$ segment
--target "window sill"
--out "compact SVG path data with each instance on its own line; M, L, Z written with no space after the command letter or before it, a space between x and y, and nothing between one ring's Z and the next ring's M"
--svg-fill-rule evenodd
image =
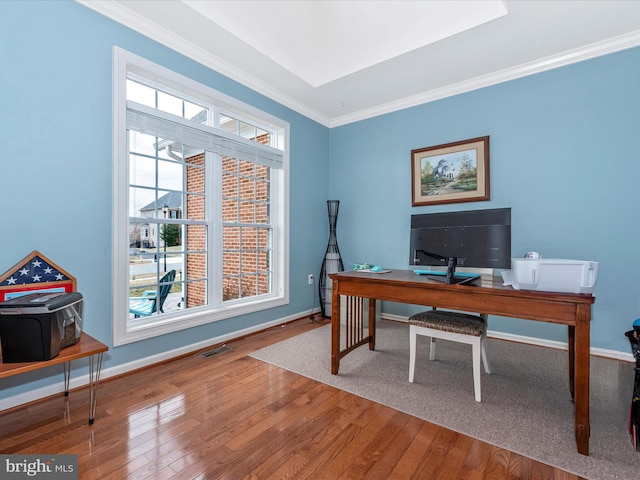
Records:
M148 317L127 322L126 331L122 333L114 332L114 346L119 346L147 339L226 319L260 311L288 304L288 298L281 296L253 302L245 302L238 304L214 309L205 307L163 314L161 320L156 316Z

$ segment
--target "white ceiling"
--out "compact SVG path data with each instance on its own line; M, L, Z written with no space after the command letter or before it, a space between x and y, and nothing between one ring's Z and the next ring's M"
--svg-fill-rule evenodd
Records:
M327 126L336 126L598 56L640 45L640 1L592 0L498 0L356 1L183 0L77 0L82 4L108 16Z
M437 1L427 2L405 1L380 2L344 1L314 1L284 2L262 1L247 2L229 1L197 1L184 0L186 4L305 81L313 87L318 87L366 68L482 24L506 14L506 8L500 0L484 1Z

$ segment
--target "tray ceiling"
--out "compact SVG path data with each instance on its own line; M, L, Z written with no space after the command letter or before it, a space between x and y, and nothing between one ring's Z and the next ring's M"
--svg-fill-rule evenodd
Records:
M640 45L640 1L559 0L473 1L350 1L142 0L78 0L84 5L134 29L325 125L335 126L509 80L575 62Z

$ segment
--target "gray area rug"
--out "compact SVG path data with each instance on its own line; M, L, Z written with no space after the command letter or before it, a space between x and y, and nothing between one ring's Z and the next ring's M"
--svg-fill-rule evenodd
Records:
M330 375L330 325L325 326L257 351L250 355L255 358L388 406L398 410L592 480L640 479L640 452L634 452L627 429L629 408L633 391L634 364L595 357L591 358L591 433L589 458L577 453L574 435L573 406L568 387L568 359L565 351L492 339L488 343L488 354L492 374L482 373L482 403L474 402L471 354L471 346L439 340L435 362L428 360L428 339L418 336L418 352L414 384L408 382L409 344L408 324L382 320L377 327L376 351L369 351L367 346L360 347L343 358L338 375Z

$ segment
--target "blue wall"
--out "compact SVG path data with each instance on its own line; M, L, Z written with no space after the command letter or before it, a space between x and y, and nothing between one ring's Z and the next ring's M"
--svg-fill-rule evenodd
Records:
M342 200L337 234L345 265L364 261L392 268L408 268L410 214L503 207L512 207L512 254L516 258L533 249L546 258L564 258L599 261L600 267L592 324L592 346L630 353L625 333L640 314L637 241L640 236L640 216L637 185L640 178L640 47L333 129L331 130L330 196ZM411 150L486 135L490 136L491 201L411 208ZM489 329L566 342L566 327L491 316ZM383 309L403 316L415 311L417 307L388 304Z
M310 313L315 289L307 284L307 273L318 275L328 236L326 206L328 178L329 129L77 3L69 1L19 2L1 1L0 9L3 26L0 31L0 141L2 152L0 163L0 195L5 205L0 240L0 275L36 249L77 278L78 289L84 296L84 330L112 347L111 268L112 200L112 49L116 45L288 121L291 127L290 156L290 304L276 309L226 320L145 341L110 349L103 368L107 368L289 316ZM62 380L54 368L0 382L0 398ZM76 367L81 375L86 373L84 366Z
M314 293L306 281L308 272L317 274L327 241L326 198L341 199L337 236L346 267L364 260L392 268L407 268L410 214L498 207L512 207L514 257L534 249L546 256L600 261L600 275L593 312L592 346L627 352L629 347L623 334L640 312L636 282L636 240L639 236L636 190L640 167L637 143L640 106L640 49L634 49L329 130L295 112L73 1L29 2L2 1L0 7L3 27L0 31L0 146L0 194L4 201L3 233L0 237L0 273L36 249L75 276L85 299L85 331L111 346L111 283L112 51L114 44L288 121L291 125L290 260L291 303L284 307L220 322L109 350L104 369L310 310ZM410 150L485 135L491 136L491 201L412 208L410 186ZM490 329L557 340L566 339L565 329L541 323L491 317ZM59 381L59 372L40 371L18 379L5 379L0 385L0 399ZM403 316L416 307L387 303L384 310Z

